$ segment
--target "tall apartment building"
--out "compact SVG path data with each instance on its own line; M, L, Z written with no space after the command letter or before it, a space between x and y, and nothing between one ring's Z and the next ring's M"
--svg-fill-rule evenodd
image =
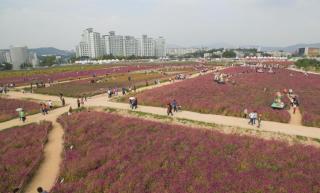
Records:
M320 55L320 48L314 48L306 47L304 48L299 48L298 52L300 56L315 57L319 57Z
M0 50L0 63L5 63L3 62L12 63L11 59L10 52L6 50Z
M100 33L94 32L92 28L89 28L83 31L82 38L81 42L76 47L77 58L78 57L86 56L92 58L97 58L101 56L113 54L111 55L115 56L132 56L161 57L166 57L166 42L164 38L160 37L155 40L145 35L142 36L142 39L138 39L132 36L128 36L116 35L115 31L110 31L108 35L100 35Z
M142 37L141 44L141 51L142 51L141 55L147 57L154 57L155 55L155 40L154 42L153 38L148 37L147 35L143 35Z
M76 48L77 53L77 57L85 57L96 58L100 57L104 55L101 44L102 40L101 39L100 33L96 32L93 31L93 28L89 28L85 30L84 29L82 36L82 40Z
M13 65L13 70L19 70L21 65L21 64L28 63L29 59L28 49L25 45L25 47L11 47L10 50L11 61Z
M132 36L125 36L124 39L124 55L128 57L129 56L141 56L141 51L140 40L139 40Z
M110 31L109 33L109 37L110 53L114 56L125 56L124 41L124 37L120 35L116 35L115 32L116 31Z
M108 35L103 35L102 37L102 41L104 42L102 46L104 46L103 51L104 51L104 55L109 55L111 54L110 47L110 36Z
M159 38L155 40L155 56L161 58L166 57L166 42L164 38L160 36Z

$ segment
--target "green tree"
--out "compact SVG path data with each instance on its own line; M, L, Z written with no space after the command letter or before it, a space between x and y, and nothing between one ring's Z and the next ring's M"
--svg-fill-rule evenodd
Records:
M0 65L0 70L12 70L13 66L11 63L5 62L1 64Z
M308 69L313 68L317 70L319 70L320 68L320 61L319 61L315 59L301 59L299 60L294 64L298 67L301 68L303 68Z
M27 63L24 63L20 65L20 69L24 69L31 68L34 66L32 64L25 62Z
M222 55L222 57L227 58L235 58L236 57L236 53L232 50L229 50L225 51Z
M46 56L41 58L40 66L51 66L55 64L56 64L56 56Z

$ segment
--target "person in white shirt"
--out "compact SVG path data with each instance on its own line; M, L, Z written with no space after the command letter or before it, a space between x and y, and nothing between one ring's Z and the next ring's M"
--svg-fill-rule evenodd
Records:
M53 104L51 100L50 101L49 99L48 104L50 111L53 107Z

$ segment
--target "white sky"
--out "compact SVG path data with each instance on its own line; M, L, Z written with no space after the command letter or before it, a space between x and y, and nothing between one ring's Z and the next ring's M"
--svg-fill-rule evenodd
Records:
M62 49L73 49L79 41L83 29L90 27L103 34L114 29L118 34L139 36L143 34L147 34L155 37L164 36L169 44L175 44L185 46L201 45L219 43L226 43L237 46L257 44L267 46L285 46L298 43L315 43L320 42L320 0L0 0L0 48L7 48L11 45L26 45L31 48L52 46Z

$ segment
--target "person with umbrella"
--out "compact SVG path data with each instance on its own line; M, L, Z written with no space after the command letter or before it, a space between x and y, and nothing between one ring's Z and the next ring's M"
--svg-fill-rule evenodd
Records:
M26 115L24 109L22 108L17 108L19 109L15 109L19 112L19 118L22 122L23 120L23 124L24 123L26 119Z
M134 107L134 105L135 97L130 97L129 100L129 104L131 109L135 108Z
M136 97L135 98L133 101L133 108L136 109L137 109L138 105L138 101Z

